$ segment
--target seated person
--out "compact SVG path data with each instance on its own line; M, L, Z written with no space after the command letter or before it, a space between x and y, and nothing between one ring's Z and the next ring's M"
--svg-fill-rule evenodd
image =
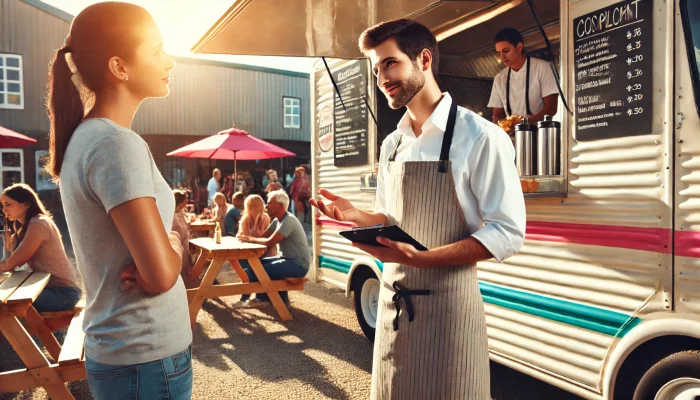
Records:
M224 194L218 191L214 196L214 202L216 206L212 212L211 222L219 223L222 230L224 229L224 223L226 214L228 210L228 205L226 202L226 198Z
M251 195L246 198L245 203L244 212L240 222L237 237L246 236L257 238L263 237L270 226L270 217L265 212L265 204L262 198L257 195ZM272 248L267 251L264 256L276 256L276 248Z
M242 216L244 209L244 201L245 197L242 192L236 192L232 197L233 207L230 207L226 214L224 222L224 236L236 236L238 231L239 222Z
M175 198L176 206L172 226L172 231L177 232L180 237L180 242L183 250L182 255L182 272L183 276L186 276L192 265L189 247L190 232L188 226L189 215L186 214L186 208L188 203L188 199L185 192L181 190L173 190L173 194Z
M77 269L69 261L63 246L60 233L52 218L32 188L25 184L15 184L4 190L0 196L0 200L6 219L11 222L5 233L5 248L11 252L10 256L0 262L0 272L8 272L27 263L32 271L50 273L51 277L47 285L32 305L38 312L52 312L72 309L80 300L82 293L79 283Z
M310 255L306 235L301 224L293 214L287 211L289 204L289 197L283 189L268 193L268 214L274 219L269 229L261 239L248 236L239 236L241 241L265 245L269 249L273 248L278 244L282 253L282 257L266 257L259 260L272 281L287 278L305 277L310 267ZM243 295L240 301L234 304L234 307L251 306L257 306L253 301L244 302L248 300L249 295ZM252 282L257 282L257 276L247 264L244 270ZM266 294L256 294L257 301L262 305L269 300ZM290 305L287 291L280 291L280 295L285 304Z

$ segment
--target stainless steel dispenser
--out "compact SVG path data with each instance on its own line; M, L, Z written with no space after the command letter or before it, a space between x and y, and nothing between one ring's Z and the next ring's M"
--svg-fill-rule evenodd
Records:
M538 122L537 137L537 175L559 175L561 168L560 164L561 146L561 126L559 122L553 121L551 116L545 115L543 121Z
M521 123L516 125L515 128L516 166L521 177L524 176L534 175L536 168L536 162L537 158L535 153L536 149L535 144L536 127L534 125L530 124L527 118L522 118Z

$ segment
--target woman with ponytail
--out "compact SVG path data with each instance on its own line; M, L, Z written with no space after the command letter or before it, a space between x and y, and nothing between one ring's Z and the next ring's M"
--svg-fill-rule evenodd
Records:
M164 51L161 35L150 14L144 9L135 5L117 2L103 2L87 7L73 21L64 47L57 51L49 70L47 107L51 122L49 171L58 182L78 267L84 282L87 300L83 328L86 334L85 361L91 393L97 400L133 398L156 399L190 399L192 390L191 345L192 338L185 287L180 276L182 250L177 233L171 232L175 207L172 192L156 166L146 142L130 128L137 109L145 98L164 97L169 94L169 72L176 64Z

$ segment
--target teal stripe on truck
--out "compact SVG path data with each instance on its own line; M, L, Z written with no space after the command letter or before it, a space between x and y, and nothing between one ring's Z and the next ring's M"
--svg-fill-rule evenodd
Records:
M559 322L610 335L622 337L641 322L641 319L622 313L563 300L544 296L480 282L479 285L484 302Z
M573 302L481 282L479 284L482 297L484 302L517 311L609 335L622 337L643 321L639 318L630 316L626 314ZM325 256L319 256L319 266L327 268L348 274L353 263ZM383 263L377 261L379 268L383 270Z

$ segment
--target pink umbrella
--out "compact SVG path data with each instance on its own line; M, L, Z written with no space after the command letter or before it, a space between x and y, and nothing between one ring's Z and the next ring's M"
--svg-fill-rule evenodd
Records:
M32 143L38 142L34 139L11 130L0 126L0 148L13 148L26 146Z
M219 132L215 135L206 138L171 152L166 155L171 156L175 156L191 158L203 158L229 160L234 160L234 185L237 178L237 171L236 162L238 159L243 160L252 160L278 158L292 156L296 154L255 137L244 131L234 128Z

